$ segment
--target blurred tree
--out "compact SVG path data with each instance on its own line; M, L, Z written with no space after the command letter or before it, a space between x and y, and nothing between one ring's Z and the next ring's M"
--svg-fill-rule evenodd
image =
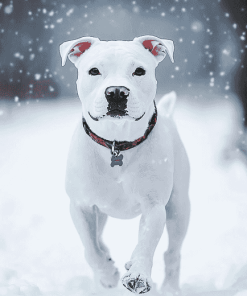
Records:
M243 122L247 133L247 52L246 54L247 47L246 38L247 38L246 34L247 24L247 1L243 0L234 0L236 1L228 0L222 0L221 5L225 12L229 14L230 20L236 31L242 43L242 45L240 50L241 54L241 61L240 65L234 74L233 82L235 91L241 100L243 105L244 113Z
M54 97L58 96L58 86L51 73L49 68L51 56L49 53L53 42L52 37L52 32L46 29L49 23L49 16L55 13L56 1L49 2L44 0L33 1L23 0L12 0L7 2L1 3L0 16L0 33L1 37L0 46L0 97L6 97L31 98Z

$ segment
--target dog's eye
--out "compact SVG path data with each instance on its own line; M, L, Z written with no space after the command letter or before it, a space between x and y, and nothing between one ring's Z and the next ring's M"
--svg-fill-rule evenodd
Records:
M145 75L146 72L143 68L139 67L137 68L136 68L135 72L131 75L135 76L133 75L140 76Z
M101 74L97 68L93 68L89 70L89 74L94 76L99 75Z

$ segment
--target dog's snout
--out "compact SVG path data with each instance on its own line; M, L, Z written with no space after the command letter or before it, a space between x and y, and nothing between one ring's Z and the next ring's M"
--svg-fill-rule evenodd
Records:
M106 99L109 101L121 100L125 100L129 95L130 90L127 88L123 86L110 86L112 87L108 87L105 92Z

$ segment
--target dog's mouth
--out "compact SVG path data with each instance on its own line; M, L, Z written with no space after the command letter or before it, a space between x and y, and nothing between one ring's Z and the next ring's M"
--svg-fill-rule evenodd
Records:
M127 115L127 111L126 110L114 109L109 111L105 114L108 116L115 117L119 118L117 117L122 117Z
M97 117L92 116L89 111L88 113L93 120L95 121L99 121L99 120L109 116L116 119L121 119L126 118L131 119L137 121L141 119L145 114L145 111L140 117L136 118L132 117L127 114L127 111L123 110L116 109L109 111L104 115Z

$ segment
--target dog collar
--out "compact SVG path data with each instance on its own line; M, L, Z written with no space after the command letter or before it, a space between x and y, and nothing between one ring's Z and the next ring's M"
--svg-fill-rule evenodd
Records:
M153 115L148 124L148 126L143 136L133 141L110 141L106 139L100 137L93 132L88 125L85 119L86 118L82 118L83 127L86 133L90 136L92 140L101 145L109 149L110 149L112 155L111 160L111 165L112 167L116 165L122 166L123 162L123 155L119 153L122 151L128 150L137 146L147 139L148 135L150 134L154 127L157 121L157 109L154 101L155 111Z

